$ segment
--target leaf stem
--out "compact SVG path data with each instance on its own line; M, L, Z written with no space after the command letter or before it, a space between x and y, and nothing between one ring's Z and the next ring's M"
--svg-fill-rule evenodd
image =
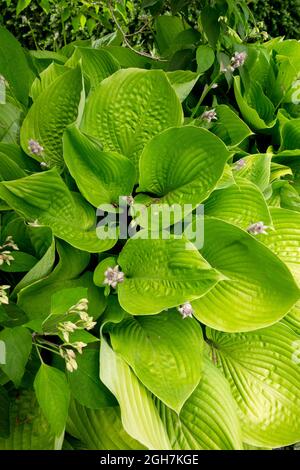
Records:
M191 118L194 118L198 111L202 103L207 95L211 90L213 86L218 80L220 76L220 72L211 83L212 84L208 85L206 84L201 95L197 104L191 116Z

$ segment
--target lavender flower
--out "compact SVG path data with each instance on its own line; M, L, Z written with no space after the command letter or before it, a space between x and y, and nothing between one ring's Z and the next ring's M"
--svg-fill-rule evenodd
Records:
M189 302L185 302L185 303L181 305L177 308L178 310L181 314L183 318L184 319L188 317L192 317L194 312L192 307L190 303Z
M104 284L106 284L114 288L116 288L118 283L122 283L124 280L124 273L121 271L119 271L119 266L117 265L113 268L109 267L104 273L105 277Z
M213 120L217 120L217 115L214 108L213 109L203 112L202 116L201 114L201 119L207 121L209 123Z
M32 154L37 155L41 155L44 150L44 148L39 144L40 143L34 140L35 139L30 139L28 142L28 149Z
M236 162L235 163L234 169L238 171L239 170L243 169L245 167L246 163L246 162L243 158L241 159L240 159Z
M254 235L263 234L267 235L267 231L265 231L271 227L264 225L265 224L261 221L260 221L250 225L247 229L247 232Z
M232 71L242 66L243 66L244 63L247 57L247 53L245 52L235 52L231 59L231 68L233 69Z

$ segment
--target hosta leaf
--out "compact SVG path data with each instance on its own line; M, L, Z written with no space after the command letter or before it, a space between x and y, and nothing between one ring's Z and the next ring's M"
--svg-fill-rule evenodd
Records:
M61 238L77 248L92 252L98 252L105 251L113 246L117 240L109 239L99 239L96 234L94 210L81 199L78 194L72 194L54 168L46 172L33 174L33 175L13 181L0 183L0 195L9 205L26 219L32 221L38 220L40 224L49 226L57 237Z
M229 382L233 396L236 402L238 413L245 442L259 446L276 447L292 444L300 439L300 422L299 417L300 395L299 389L300 373L299 364L293 361L294 347L293 343L300 338L284 325L278 324L271 327L249 333L230 335L212 330L208 330L207 334L211 342L217 364L221 369Z
M89 450L141 450L145 448L138 441L134 439L124 430L120 415L120 410L118 406L103 407L97 410L93 410L80 405L76 400L72 400L70 405L67 426L68 433L81 440Z
M177 71L167 72L168 79L169 79L177 95L181 102L185 100L193 88L200 77L199 73L192 72L188 70L175 70Z
M0 450L54 450L55 444L55 438L51 431L46 419L37 403L35 395L32 391L23 390L18 392L18 396L13 398L10 409L10 435L7 439L0 438Z
M111 349L103 338L101 341L100 366L100 377L102 381L116 397L120 406L122 423L125 430L128 434L151 450L170 449L170 443L157 410L150 394L139 381L125 361Z
M77 355L76 360L79 368L71 373L68 373L68 377L72 394L75 399L82 405L88 408L97 409L110 406L116 406L116 401L114 397L108 390L100 380L99 375L99 349L88 349L84 348L82 355Z
M42 92L52 84L54 80L55 80L62 75L68 70L65 66L52 62L46 69L41 72L39 78L37 76L32 84L30 94L34 102Z
M74 126L67 129L64 135L64 159L72 176L75 180L79 189L86 199L97 208L102 204L119 204L119 197L131 194L135 181L135 168L128 158L113 152L106 152L102 151L101 146L83 134Z
M4 143L14 144L18 143L19 137L19 133L21 118L21 109L15 106L11 102L7 102L4 104L0 104L0 141Z
M205 356L203 376L199 384L193 393L184 405L179 415L174 412L161 403L157 403L160 415L168 434L171 443L172 449L183 450L229 450L242 448L241 433L236 411L236 406L232 397L229 385L217 368Z
M13 94L23 105L27 106L29 88L33 79L33 74L28 64L23 50L20 44L8 30L2 26L0 28L0 74L3 75L9 84Z
M292 308L289 312L283 319L284 320L280 321L289 327L299 336L300 336L300 301L298 301Z
M16 386L19 386L24 373L26 364L28 360L32 345L32 341L30 331L21 326L19 327L3 329L0 333L0 340L4 342L6 351L5 358L5 364L1 365L1 368L6 375L13 381Z
M98 49L86 47L75 47L75 51L71 57L66 63L65 65L69 67L73 67L77 65L80 60L81 62L82 70L89 78L92 92L100 82L104 79L108 77L121 68L116 59L105 49Z
M225 105L220 105L215 108L217 115L217 120L212 122L214 123L210 129L211 133L212 132L220 138L226 145L233 146L240 144L245 138L249 137L253 133L250 129L239 117L229 106Z
M270 176L270 165L273 154L267 153L265 154L260 154L248 155L244 157L237 162L233 165L234 175L240 177L246 178L250 181L258 186L261 191L265 190L269 184ZM242 160L241 166L238 164Z
M203 344L201 328L195 320L190 318L183 322L182 316L177 311L169 311L153 316L141 316L127 318L120 323L113 326L110 331L110 335L112 346L115 352L120 354L131 367L141 382L155 395L162 400L165 404L179 413L183 405L200 381L202 370L202 352Z
M260 240L281 259L290 269L298 283L300 286L300 214L286 209L276 208L270 208L270 210L273 222L274 230L269 231L268 235L260 235Z
M262 92L258 85L253 91L251 101L256 103L252 105L248 102L247 98L242 92L240 80L239 75L234 78L234 87L235 97L243 117L249 126L255 130L260 131L266 130L274 127L276 120L271 117L272 109L270 106L272 104L265 96L262 100ZM260 112L256 109L257 105Z
M285 123L282 129L281 134L282 141L280 150L282 151L287 150L291 150L300 149L300 118L298 119L294 119Z
M56 436L60 436L64 430L68 414L68 409L70 397L69 387L66 376L63 372L53 367L51 367L43 363L40 368L35 378L34 387L39 405L48 421L53 432Z
M204 257L211 265L229 278L220 282L204 296L193 302L195 314L200 321L216 329L229 332L248 331L273 324L279 320L286 314L299 298L299 291L288 268L268 249L251 235L237 227L221 220L211 218L204 221L204 246L201 252Z
M224 170L225 164L230 155L222 141L206 130L191 126L168 129L151 140L142 153L140 161L140 179L139 192L146 192L156 195L155 203L172 205L173 204L190 204L193 209L209 195L216 185Z
M117 72L102 82L90 96L87 102L83 118L82 130L88 134L98 137L103 146L105 151L115 151L122 154L131 159L137 168L140 154L145 144L155 135L169 127L181 124L183 119L180 102L164 72L157 70L150 71L137 69L125 69Z
M196 299L211 289L220 278L219 274L205 261L194 246L183 238L179 239L171 238L167 240L141 239L137 237L128 240L119 257L118 261L125 276L124 282L118 285L118 295L120 304L127 312L137 315L153 314L158 313L164 309L176 306L185 302Z
M24 151L30 156L51 166L57 165L60 167L63 161L62 140L62 136L66 127L77 119L79 110L79 106L82 93L82 77L80 67L68 71L55 80L43 91L40 94L30 109L23 122L20 135L21 145ZM34 155L29 151L28 144L31 139L38 142L42 146L44 150L41 155Z
M236 184L223 189L214 191L205 203L205 214L211 216L221 219L236 225L245 230L253 223L259 221L263 221L267 226L271 225L271 218L269 210L262 193L259 190L255 184L243 178L236 178Z

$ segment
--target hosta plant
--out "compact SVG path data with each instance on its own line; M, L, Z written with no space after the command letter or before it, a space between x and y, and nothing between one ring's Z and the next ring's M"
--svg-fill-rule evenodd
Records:
M0 107L0 193L1 223L0 258L0 448L5 449L269 449L293 444L300 440L300 215L299 48L298 41L277 39L261 43L243 42L222 18L215 29L203 20L214 13L208 9L202 15L204 31L191 30L175 16L159 17L156 26L157 51L164 60L158 61L119 46L68 46L58 53L27 52L4 28L0 28L0 65L2 100Z

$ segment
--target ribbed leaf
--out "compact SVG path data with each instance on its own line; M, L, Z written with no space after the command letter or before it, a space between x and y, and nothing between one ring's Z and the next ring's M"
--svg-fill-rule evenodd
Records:
M240 177L246 178L250 181L258 186L261 191L263 191L268 187L270 179L270 165L272 158L272 153L267 153L265 154L260 154L248 155L242 158L242 165L240 166L236 163L233 165L234 175Z
M21 109L15 106L11 102L7 102L4 104L0 104L1 108L0 119L0 141L5 143L14 144L18 143L19 137L19 133L21 118Z
M34 102L42 92L51 85L54 80L55 80L67 71L68 71L67 67L52 62L46 69L41 72L39 77L36 77L32 85L30 94Z
M179 416L160 402L158 405L160 415L168 434L171 443L172 449L181 450L229 450L242 448L240 425L237 417L236 408L229 386L227 382L215 366L205 356L203 376L199 384L182 409Z
M125 361L111 349L103 338L101 342L100 365L100 377L102 381L116 397L120 406L122 423L124 428L127 433L151 450L170 449L170 443L157 410L150 394L139 381Z
M202 257L193 245L184 239L172 239L165 240L141 239L137 237L128 240L119 257L118 261L125 276L125 281L118 286L118 295L121 306L127 311L136 315L155 314L166 308L170 308L199 297L212 288L221 277Z
M0 183L0 195L9 205L26 219L32 221L38 220L39 224L49 226L57 237L61 238L77 248L92 252L98 252L105 251L113 246L117 240L109 239L99 239L96 234L94 210L76 193L72 194L54 168L46 172L33 174L33 175L13 181Z
M213 122L213 126L209 129L222 140L226 145L233 146L240 144L243 140L250 136L252 133L250 129L229 106L225 105L220 105L215 108L217 115L217 120Z
M81 440L88 450L141 450L146 448L127 434L123 427L120 415L120 410L118 406L104 407L98 410L92 410L81 405L73 399L69 409L69 416L67 424L67 429L68 433Z
M201 74L187 70L175 70L177 71L167 72L167 76L171 83L180 101L183 102L188 96L198 80Z
M26 365L32 348L32 339L29 330L21 326L13 328L6 328L1 331L0 336L0 340L4 342L5 346L5 363L0 367L13 383L18 387L24 374Z
M283 319L284 320L280 321L289 327L299 336L300 336L300 301L298 301L292 308L289 312Z
M30 109L23 122L20 136L22 149L30 156L51 166L57 165L61 167L63 160L62 153L62 136L66 127L77 119L80 100L82 92L82 77L80 67L69 71L60 76L48 87L42 91ZM28 145L31 139L35 140L42 146L44 150L41 155L35 155L30 152Z
M116 151L130 158L138 170L139 157L144 146L152 137L168 127L180 125L183 118L180 102L164 72L157 70L150 71L137 69L126 69L117 72L102 82L90 96L87 102L84 114L82 128L84 132L99 138L105 151Z
M243 178L236 178L236 184L223 189L214 191L205 203L205 215L212 216L218 218L236 225L245 230L252 224L255 222L262 221L267 225L271 225L271 218L269 210L262 193L259 190L255 184Z
M223 221L214 218L205 220L204 227L204 246L201 252L211 265L229 278L220 282L205 295L197 300L193 304L197 318L204 323L219 330L231 332L248 331L273 324L282 318L290 309L299 298L299 291L290 272L283 262L261 243L252 236L235 226Z
M135 168L128 158L113 152L106 152L102 151L101 146L83 134L74 126L67 129L64 135L64 159L72 176L75 180L81 192L88 201L96 207L98 207L102 204L119 203L119 197L131 194L135 181Z
M141 316L127 318L110 329L110 337L114 351L120 354L131 367L141 382L155 395L162 400L165 404L179 413L183 405L200 381L202 370L202 354L203 344L201 328L195 320L190 318L183 322L182 316L177 311L169 311L153 316Z
M294 348L293 344L299 337L284 325L278 324L271 327L249 333L230 335L212 330L208 330L207 334L211 341L217 365L221 368L230 385L232 393L237 405L244 441L252 445L272 447L285 446L300 440L300 392L299 388L300 378L300 367L293 359Z
M291 150L300 149L300 118L298 119L294 119L285 123L282 129L281 134L282 141L280 150L282 151L287 150Z

